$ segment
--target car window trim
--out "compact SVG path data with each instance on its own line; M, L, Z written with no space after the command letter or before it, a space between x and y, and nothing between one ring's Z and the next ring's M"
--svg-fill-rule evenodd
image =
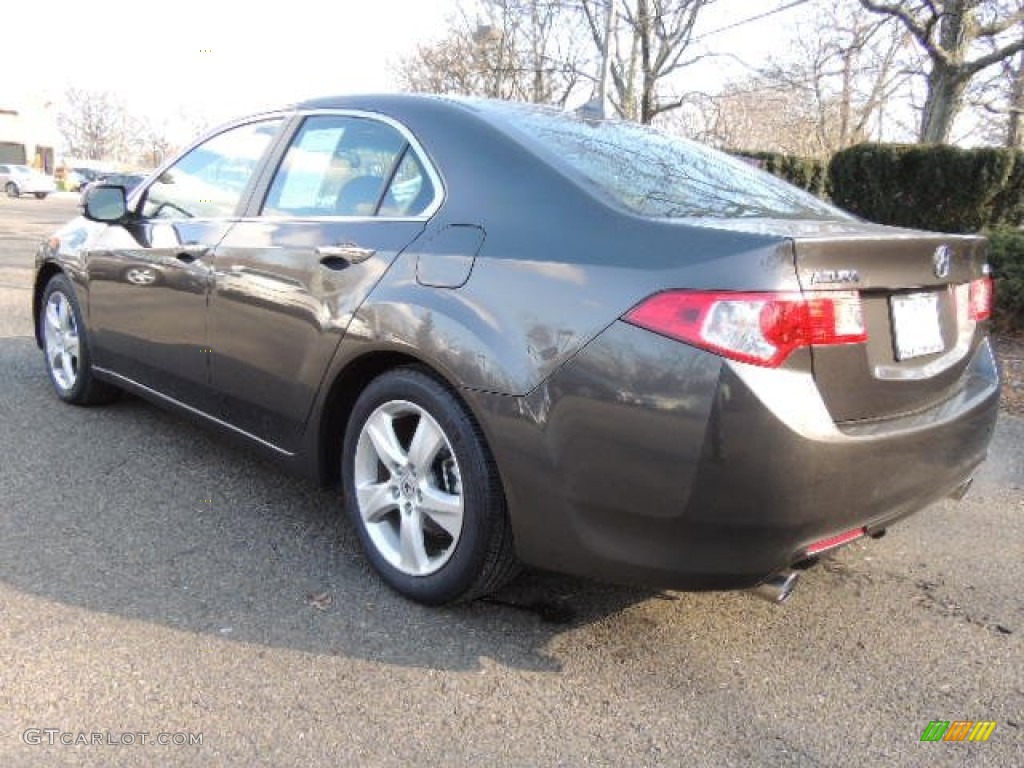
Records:
M273 180L295 138L301 129L303 117L294 111L289 111L287 115L287 120L274 145L268 153L260 168L256 181L246 200L240 218L245 219L259 218L259 212L263 205Z
M264 152L241 194L234 210L229 217L205 217L174 219L169 218L164 221L174 221L179 220L193 222L217 220L235 220L244 217L257 182L261 177L268 160L273 154L290 124L290 119L294 113L287 111L278 110L245 117L220 125L203 134L182 151L176 154L157 168L144 183L139 185L133 192L129 209L134 217L139 220L143 219L141 212L142 206L151 186L168 170L184 157L203 144L221 134L246 125L278 119L282 122L277 134Z
M376 204L374 211L374 215L379 217L381 207L393 184L398 171L407 155L412 151L410 144L406 141L401 150L396 156L386 177ZM384 217L387 218L396 218L394 217Z
M334 221L357 222L367 221L406 222L426 222L440 209L446 198L446 190L439 174L415 136L403 123L385 114L365 110L345 109L302 109L291 113L294 122L281 134L280 153L276 150L268 155L266 167L269 171L254 190L254 195L244 214L244 218L269 222L290 221ZM310 215L298 216L261 214L271 185L295 137L307 119L321 116L335 116L374 120L398 131L407 144L399 154L403 158L408 151L413 151L433 187L433 197L422 213L414 216L404 216L354 215ZM377 206L377 212L391 183L385 186ZM392 176L397 170L397 164L392 170ZM275 160L274 164L269 163L271 156ZM282 140L287 133L287 141Z

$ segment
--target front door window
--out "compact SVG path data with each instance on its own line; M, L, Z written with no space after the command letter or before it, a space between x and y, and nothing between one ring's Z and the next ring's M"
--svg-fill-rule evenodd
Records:
M144 218L202 219L231 217L238 207L242 196L260 160L281 126L280 118L242 125L221 133L195 148L162 173L147 191L142 210Z

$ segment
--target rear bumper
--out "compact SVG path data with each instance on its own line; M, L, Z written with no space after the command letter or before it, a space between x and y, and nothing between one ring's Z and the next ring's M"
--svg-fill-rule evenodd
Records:
M810 543L863 525L873 532L948 495L969 478L985 457L998 410L999 380L994 358L987 341L977 349L954 397L913 416L838 429L831 420L809 374L725 363L717 357L621 323L614 325L527 398L474 395L505 483L519 554L529 564L591 577L679 589L747 588L803 558Z

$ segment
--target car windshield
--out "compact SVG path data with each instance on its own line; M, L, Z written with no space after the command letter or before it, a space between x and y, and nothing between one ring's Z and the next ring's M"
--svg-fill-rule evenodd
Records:
M11 165L11 172L17 175L27 175L32 173L32 169L28 166L24 165Z
M696 143L662 133L645 126L619 121L586 119L575 114L542 107L488 102L481 113L496 126L528 144L555 166L569 168L573 176L633 212L647 217L690 218L729 218L850 219L849 215L809 194L738 159Z

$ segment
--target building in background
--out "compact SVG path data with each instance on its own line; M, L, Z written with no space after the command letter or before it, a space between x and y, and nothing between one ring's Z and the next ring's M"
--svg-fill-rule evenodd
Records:
M0 163L29 165L52 176L57 164L57 149L61 142L53 102L12 102L5 99L0 105Z

